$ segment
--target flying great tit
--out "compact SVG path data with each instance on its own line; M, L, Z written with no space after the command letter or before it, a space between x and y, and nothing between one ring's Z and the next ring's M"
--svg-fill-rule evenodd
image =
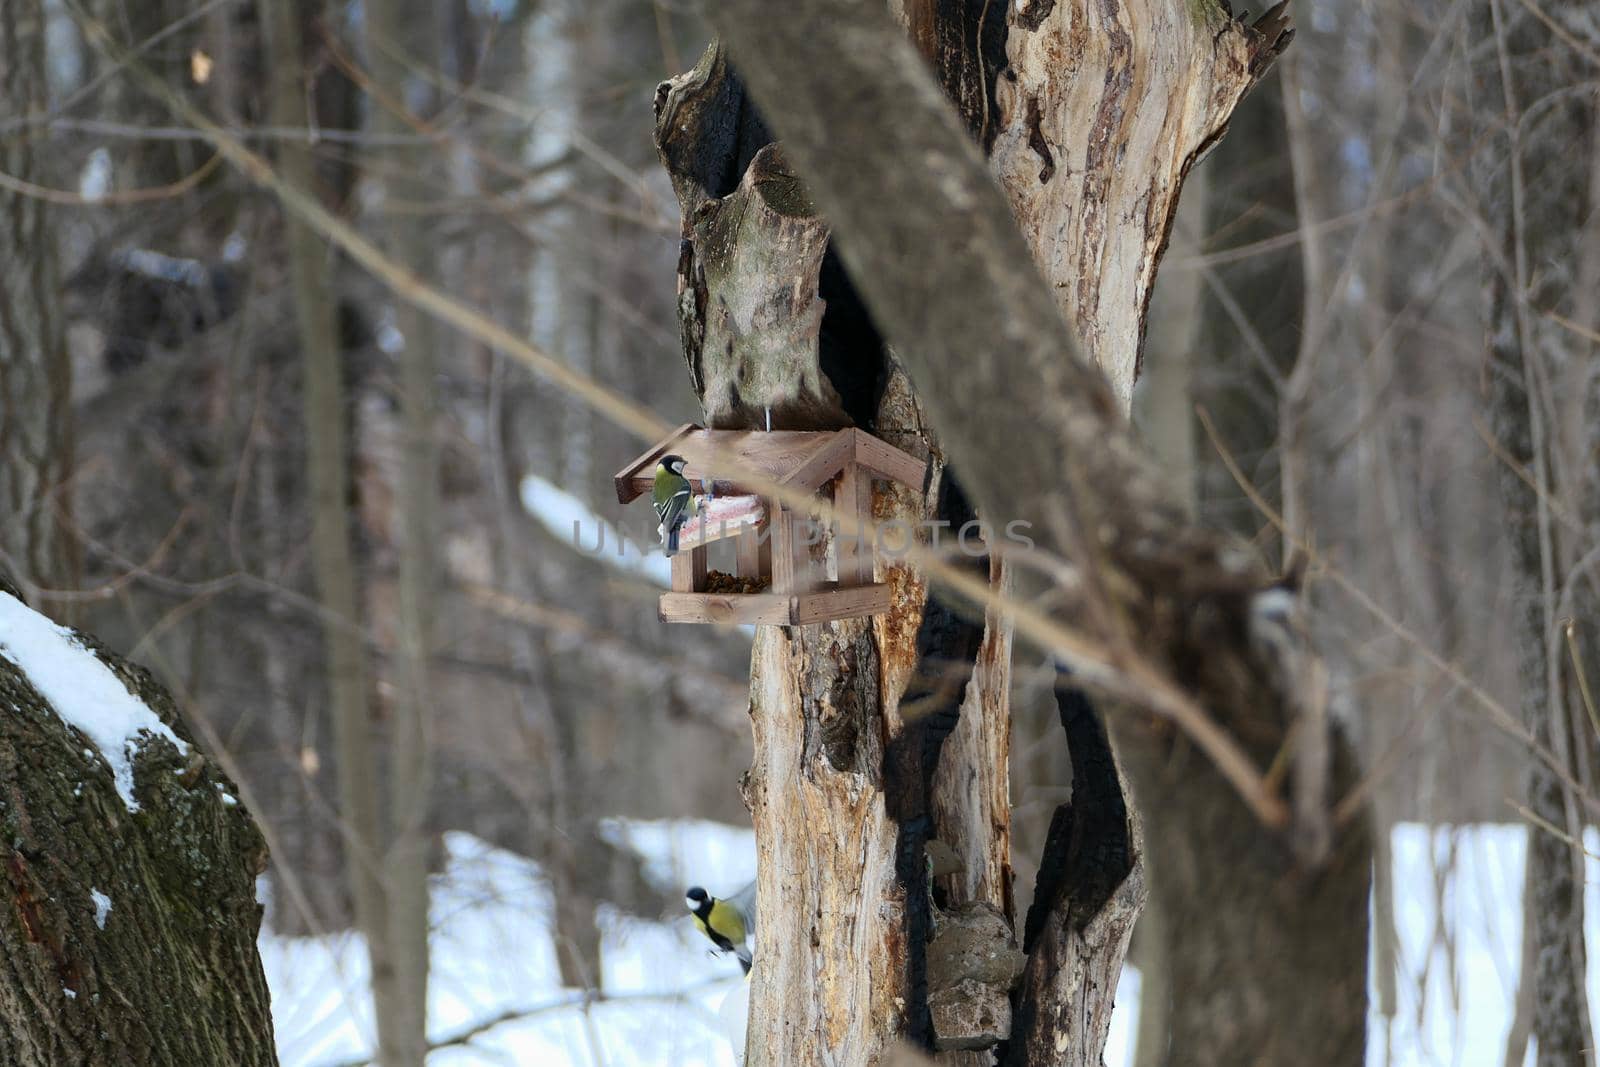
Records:
M694 919L696 926L723 954L732 953L737 957L745 974L750 973L753 957L746 938L754 928L754 884L728 901L710 895L701 887L691 887L686 893L685 902Z
M683 474L686 461L681 456L670 454L661 458L655 470L653 489L653 507L660 521L660 533L666 555L670 557L678 551L679 528L688 520L691 512L692 496L691 484Z

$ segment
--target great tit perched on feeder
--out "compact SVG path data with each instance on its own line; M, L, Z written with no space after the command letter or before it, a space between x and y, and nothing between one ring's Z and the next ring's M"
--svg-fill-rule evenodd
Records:
M692 491L690 482L683 474L686 462L682 456L670 454L662 457L656 467L653 486L653 507L660 521L660 533L666 556L672 556L678 551L679 529L688 519L692 510Z
M708 894L706 890L698 886L689 888L684 898L698 929L724 954L731 953L737 957L745 974L750 973L753 957L746 938L754 926L754 901L755 888L754 883L727 901Z

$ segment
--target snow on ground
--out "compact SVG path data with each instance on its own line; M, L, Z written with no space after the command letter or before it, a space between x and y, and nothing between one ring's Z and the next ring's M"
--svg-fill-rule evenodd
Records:
M528 1018L494 1027L467 1047L439 1050L429 1060L436 1067L488 1064L565 1065L733 1067L732 1050L721 1034L716 1012L723 998L743 983L737 961L710 956L708 943L690 926L677 882L662 885L663 921L639 921L605 910L600 917L606 1000L584 1007L577 991L561 989L551 931L552 901L536 865L461 833L446 835L447 869L433 884L430 1035L436 1040L506 1012L531 1012ZM327 1067L353 1059L370 1048L373 1031L364 947L352 934L325 939L279 938L264 929L260 944L269 983L281 1061L285 1067ZM686 869L719 871L723 860L753 872L753 835L710 823L616 824L609 831L662 849L645 853L652 874L675 878Z
M1521 900L1527 832L1515 825L1436 828L1404 823L1393 830L1395 905L1399 950L1398 1012L1391 1027L1374 1015L1369 1024L1369 1064L1463 1067L1502 1062L1504 1041L1511 1024L1521 946ZM1591 1013L1600 1019L1600 971L1594 958L1600 935L1600 836L1592 831L1586 836L1585 932L1590 958L1588 985ZM1385 1028L1392 1046L1390 1059L1384 1060Z
M560 988L550 924L552 902L536 865L459 833L446 836L447 870L434 881L430 1033L435 1041L505 1013L528 1014L486 1030L469 1045L438 1050L429 1060L433 1067L504 1064L544 1067L730 1067L735 1062L717 1015L725 996L743 991L737 962L712 956L681 910L681 889L698 881L719 895L734 892L754 876L754 841L749 831L701 821L607 821L603 833L644 857L647 876L662 888L662 920L646 921L601 912L605 1000L585 1006L577 992ZM1392 833L1401 973L1398 1015L1391 1025L1375 1014L1371 1018L1368 1062L1374 1067L1470 1067L1501 1062L1515 988L1521 927L1520 902L1525 833L1514 825L1435 829L1403 824ZM283 1067L327 1067L354 1059L371 1047L372 1026L364 952L357 938L289 939L264 931L261 940ZM1128 967L1121 981L1105 1061L1111 1067L1131 1064L1140 976ZM1600 836L1590 834L1587 889L1590 945L1600 936ZM1591 970L1591 1003L1600 1003L1600 986Z
M83 733L95 746L111 768L118 793L130 812L140 808L134 797L132 757L142 732L166 738L183 754L189 749L151 710L129 692L123 681L67 628L59 626L9 594L0 591L0 654L25 673L34 689L45 698L63 720Z

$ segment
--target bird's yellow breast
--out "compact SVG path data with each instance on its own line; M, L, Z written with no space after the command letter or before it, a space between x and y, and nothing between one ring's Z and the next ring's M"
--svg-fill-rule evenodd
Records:
M709 925L718 933L737 945L743 941L746 936L742 917L738 910L721 900L715 900L709 913Z

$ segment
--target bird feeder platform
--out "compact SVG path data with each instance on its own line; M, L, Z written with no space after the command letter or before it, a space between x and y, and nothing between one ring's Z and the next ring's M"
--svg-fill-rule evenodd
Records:
M749 480L752 471L761 482L811 494L829 491L834 509L866 526L872 523L872 480L893 481L920 491L925 487L927 463L856 428L827 431L760 431L708 430L686 423L615 475L618 500L624 505L651 491L656 463L667 454L682 455L691 489L703 500L697 514L679 530L680 551L672 557L672 590L660 596L659 616L664 622L803 625L883 613L890 606L891 587L874 581L875 555L871 541L839 530L826 538L826 559L813 559L806 517ZM708 546L723 538L736 540L737 582L766 588L757 592L711 591L708 579Z

